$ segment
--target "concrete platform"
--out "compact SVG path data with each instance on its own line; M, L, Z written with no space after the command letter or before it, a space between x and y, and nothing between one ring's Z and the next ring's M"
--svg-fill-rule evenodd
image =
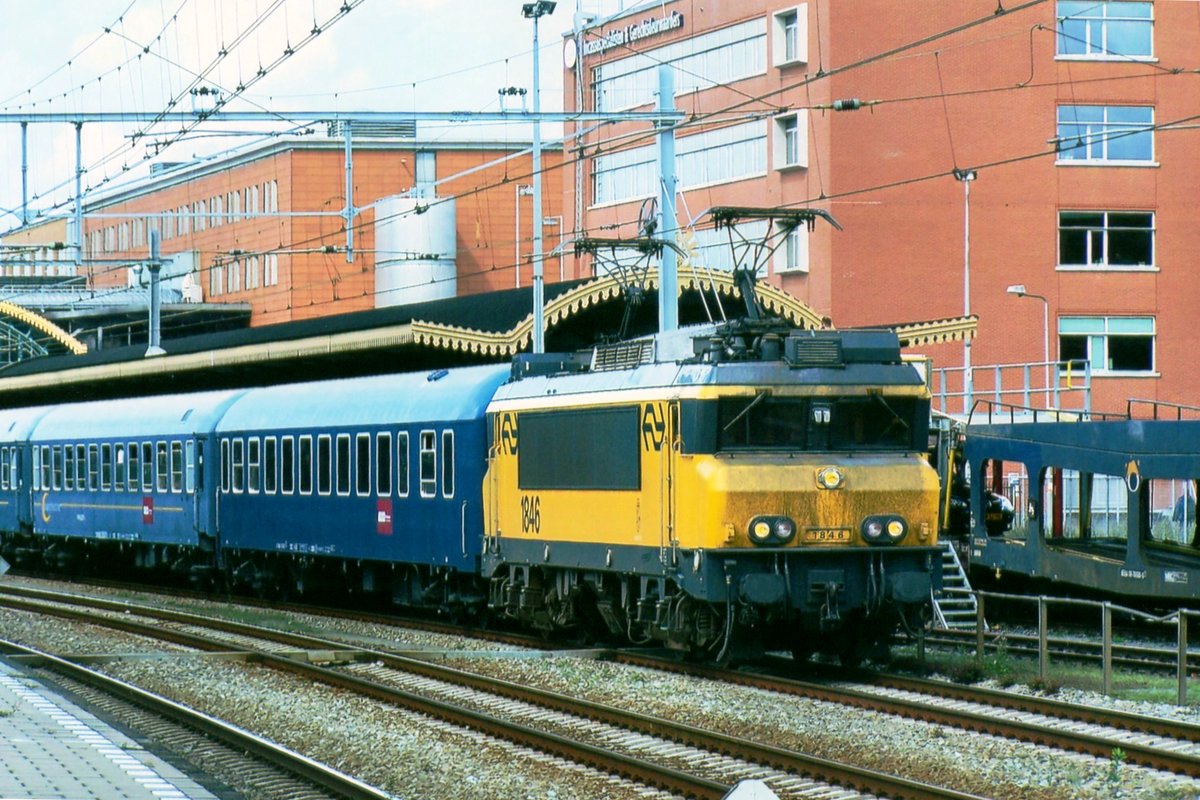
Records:
M56 693L17 667L0 661L0 800L216 800L216 796L161 758L143 749L138 743Z

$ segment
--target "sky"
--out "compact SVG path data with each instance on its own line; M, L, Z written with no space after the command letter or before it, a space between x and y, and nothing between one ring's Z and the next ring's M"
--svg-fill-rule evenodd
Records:
M500 111L499 88L510 86L532 88L532 22L521 15L522 0L363 0L338 20L339 0L0 0L4 22L0 38L0 112L161 111L174 97L176 110L190 110L197 101L188 89L199 85L229 94L242 84L245 93L226 109L266 110ZM179 161L225 149L236 143L214 126L198 130L163 149L160 145L178 138L178 125L151 128L135 141L130 138L143 125L90 123L83 128L84 193L115 186L145 172L148 154L156 160ZM70 124L38 124L28 130L28 181L33 209L63 204L74 191L75 133ZM542 110L562 110L561 34L570 29L579 2L589 11L614 12L623 0L562 0L553 14L540 20ZM21 144L19 124L0 124L0 231L20 221L10 213L21 205ZM420 130L420 136L434 138L528 138L528 130L468 130L462 123ZM519 108L519 101L507 100L509 109ZM290 48L294 53L271 67Z

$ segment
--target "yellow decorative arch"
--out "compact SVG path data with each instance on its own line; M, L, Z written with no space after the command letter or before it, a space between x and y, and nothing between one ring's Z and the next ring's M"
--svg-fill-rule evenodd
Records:
M41 315L22 306L6 301L0 301L0 314L13 318L34 329L41 332L60 344L74 355L81 355L87 352L87 346L55 323Z
M512 355L531 344L533 317L532 312L509 331L494 332L415 320L411 323L414 339L418 344L485 355ZM594 305L619 299L622 289L620 281L612 276L604 276L581 285L551 300L544 309L545 324L549 327L565 320ZM821 317L797 299L777 288L761 282L757 286L758 297L767 309L783 317L798 327L810 329L822 327ZM690 290L720 295L732 299L741 297L731 273L718 271L702 271L682 267L678 274L679 293ZM646 278L647 287L656 290L660 287L657 270L651 269ZM730 314L738 317L740 310Z

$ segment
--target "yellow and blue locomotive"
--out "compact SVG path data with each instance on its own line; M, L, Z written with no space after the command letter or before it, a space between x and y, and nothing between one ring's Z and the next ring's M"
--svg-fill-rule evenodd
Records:
M586 630L723 658L755 648L790 649L800 658L820 649L854 662L904 620L918 617L927 607L940 561L937 545L938 476L925 457L931 403L921 375L901 359L898 338L889 331L794 331L764 323L733 323L599 348L586 356L528 356L517 359L513 380L499 387L487 410L491 441L484 484L485 524L481 569L492 607L540 628Z

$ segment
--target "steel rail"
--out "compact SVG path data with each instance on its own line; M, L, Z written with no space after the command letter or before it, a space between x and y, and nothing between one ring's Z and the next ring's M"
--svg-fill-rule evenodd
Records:
M201 636L121 618L90 618L62 606L41 606L42 602L69 602L110 611L148 616L183 624L206 627L241 636L259 637L330 657L355 658L378 662L388 667L577 716L869 793L905 800L978 800L977 796L786 749L750 741L598 703L382 651L348 648L344 642L176 611L149 608L130 603L71 595L59 596L44 590L20 588L15 594L28 596L30 601L0 596L0 604L69 616L211 651L229 650L226 644ZM428 714L514 741L510 728L525 736L548 736L551 747L532 738L520 740L527 745L691 796L722 797L731 787L667 769L668 780L655 773L666 768L496 719L492 716L420 696L283 655L257 651L250 655L255 661ZM584 749L574 753L567 748L576 744ZM0 595L8 594L10 587L1 587Z
M1001 718L981 713L937 705L927 701L899 699L839 686L689 664L623 651L614 651L612 657L614 661L736 684L919 720L1092 755L1109 760L1116 749L1123 750L1130 762L1191 777L1200 777L1200 756L1176 752L1123 740L1057 728L1050 725Z
M211 737L235 749L242 750L257 758L335 795L353 800L390 800L392 795L303 755L261 737L169 699L108 676L72 661L6 640L0 640L0 652L52 670L111 695Z

